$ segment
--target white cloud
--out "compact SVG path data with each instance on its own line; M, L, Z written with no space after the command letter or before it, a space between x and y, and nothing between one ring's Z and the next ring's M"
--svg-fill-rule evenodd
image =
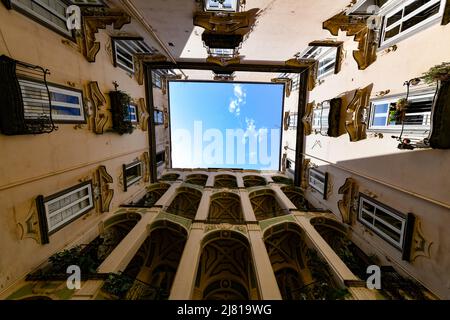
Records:
M245 104L246 102L246 93L242 86L239 84L234 84L233 86L233 90L234 96L229 105L229 112L234 114L239 117L241 110L241 106Z

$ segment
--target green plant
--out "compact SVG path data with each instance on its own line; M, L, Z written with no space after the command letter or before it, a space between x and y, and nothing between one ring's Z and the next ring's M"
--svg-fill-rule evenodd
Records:
M75 265L79 266L82 272L86 274L95 273L98 266L98 261L97 263L96 258L89 254L83 251L81 246L77 246L70 249L64 250L55 254L48 259L51 265L49 273L66 273L67 267L71 265Z
M134 279L131 278L123 274L117 274L111 273L108 277L103 286L103 290L119 298L119 299L123 299L128 291L133 285Z
M113 124L113 130L121 134L128 133L132 133L134 129L133 125L131 122L129 110L129 106L131 102L131 97L126 93L119 90L109 92L111 100L111 108Z
M444 62L439 65L430 68L427 72L423 73L423 76L421 77L425 82L429 84L433 83L437 81L449 81L450 79L450 62Z

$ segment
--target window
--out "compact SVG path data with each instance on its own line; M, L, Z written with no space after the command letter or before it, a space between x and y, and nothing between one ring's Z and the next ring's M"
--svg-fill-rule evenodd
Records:
M320 104L314 109L313 114L312 128L318 132L328 131L328 120L330 108L330 103L329 101L325 101Z
M66 88L51 84L48 84L48 90L50 94L50 98L52 110L52 117L55 122L86 122L83 105L82 91L71 88ZM45 84L40 82L22 79L18 79L21 90L24 107L24 117L37 119L43 115L48 105L48 93Z
M165 152L163 151L156 154L156 165L158 166L164 163L165 161Z
M40 217L43 218L45 231L44 234L44 238L60 229L75 219L94 208L94 202L91 181L87 181L48 197L38 196L36 199ZM48 243L48 238L46 242L44 239L44 243Z
M319 61L318 72L317 76L319 79L327 76L334 73L336 64L337 53L338 47L313 46L309 46L305 52L301 56L301 58L306 59L314 59Z
M154 124L159 125L164 124L164 115L163 111L157 110L155 108L154 113Z
M137 105L133 103L130 103L128 107L128 116L123 120L129 121L134 124L138 122L138 118Z
M72 32L67 29L65 12L68 5L64 2L60 0L11 0L12 7L22 12L27 15L36 19L41 23L48 26L56 31L65 35L65 36L72 37Z
M149 47L142 39L138 38L133 38L129 39L125 38L112 38L113 57L114 61L114 66L119 67L131 73L135 73L134 66L133 55L137 53L154 53L156 50Z
M323 197L323 199L326 199L327 194L328 174L329 173L323 173L314 168L310 168L309 171L309 186L320 193Z
M98 6L102 6L104 5L101 0L70 0L71 3L78 5Z
M440 20L443 14L445 4L445 0L411 0L407 1L397 1L398 5L381 11L384 17L382 28L380 43L380 47L385 47L397 42L402 38L407 35L424 28L431 24Z
M401 250L403 243L406 225L406 218L395 210L384 205L379 202L360 193L358 219L363 224L373 230L379 235Z
M375 129L388 129L401 130L402 122L404 123L404 128L410 130L426 131L430 129L431 123L431 114L434 97L435 92L427 92L429 93L416 94L409 97L408 101L408 105L405 110L404 116L399 116L397 109L398 98L390 98L371 102L371 105L369 127Z
M292 129L296 130L297 128L298 114L296 113L290 113L289 118L289 129Z
M220 11L233 12L237 12L239 7L239 0L225 0L221 1L217 0L204 0L205 2L205 11Z
M210 55L211 55L215 57L233 57L235 53L235 50L233 49L214 48L211 48L209 49Z
M283 78L292 79L292 91L298 90L299 88L300 79L300 75L296 73L294 74L290 73L290 74L287 73L283 73L278 76L278 78Z
M126 192L128 187L139 181L142 177L142 164L140 161L136 161L132 163L127 165L123 165L123 179L124 191Z

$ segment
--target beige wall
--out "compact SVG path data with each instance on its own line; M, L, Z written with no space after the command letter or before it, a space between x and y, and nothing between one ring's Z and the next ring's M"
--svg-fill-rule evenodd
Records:
M35 135L11 136L0 135L1 162L0 173L0 292L43 262L52 254L79 238L81 243L87 243L98 231L96 227L102 216L93 210L65 227L51 236L49 244L41 245L31 238L20 240L16 223L29 215L36 196L41 195L48 196L77 184L80 179L90 178L98 165L105 165L108 172L113 178L114 197L110 207L111 211L145 187L143 182L130 186L126 194L121 184L122 164L126 164L141 156L144 151L148 151L148 133L136 128L132 134L119 135L110 131L100 135L93 134L86 123L76 130L75 124L57 124L58 130L49 134ZM117 81L120 90L127 92L133 98L145 98L145 87L140 85L123 70L113 66L109 48L110 44L108 31L101 30L96 36L101 45L95 63L89 63L73 45L62 44L63 37L49 29L13 10L9 11L0 4L0 15L2 39L0 43L0 53L25 62L42 66L50 70L49 82L67 86L68 82L74 83L76 89L83 89L89 81L98 81L100 89L109 103L108 91L114 90L113 81Z
M431 245L430 257L419 257L411 262L401 261L401 253L357 222L353 229L353 237L356 243L368 252L377 254L384 263L395 265L399 271L404 272L415 278L442 298L450 298L450 282L447 277L450 266L450 237L447 232L450 219L450 152L446 150L434 150L430 149L410 151L396 149L398 142L391 138L392 133L385 133L383 138L375 137L369 130L367 139L351 143L347 134L334 139L316 133L306 137L305 154L320 170L329 172L330 178L328 199L324 200L314 190L308 190L307 197L312 204L319 208L329 209L340 218L337 202L342 196L338 194L339 187L343 185L346 178L353 177L360 186L359 191L374 197L379 201L405 214L411 212L420 219L424 236ZM351 39L340 35L340 39L345 41L346 56L339 74L329 76L310 93L310 101L320 102L333 98L346 91L352 90L373 83L372 98L380 91L390 90L389 95L401 94L405 95L404 81L420 76L431 67L449 60L450 44L450 25L444 26L437 24L397 43L398 49L394 52L378 51L378 60L364 71L358 70L351 51L357 46Z

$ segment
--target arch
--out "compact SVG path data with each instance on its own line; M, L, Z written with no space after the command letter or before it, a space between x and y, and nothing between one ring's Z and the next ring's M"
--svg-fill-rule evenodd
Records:
M134 280L133 286L130 290L137 287L146 289L141 292L142 296L136 296L135 299L167 299L186 243L187 237L187 232L184 227L175 223L165 220L160 220L153 223L150 228L150 234L126 268L123 273Z
M201 192L195 189L187 187L181 187L177 189L177 194L167 209L166 212L185 217L190 219L194 219L202 196Z
M293 185L293 180L289 178L281 176L273 176L271 177L273 181L273 182L281 184Z
M237 188L237 181L235 176L226 174L223 174L215 176L214 183L214 188Z
M147 187L147 193L139 200L135 203L134 203L129 204L135 207L141 207L150 208L154 206L155 204L170 187L170 184L164 183L157 183L151 185Z
M208 178L208 175L202 174L191 174L186 177L185 182L191 184L202 186L205 186Z
M290 222L276 225L268 229L264 234L264 240L266 247L277 281L283 299L292 300L319 299L333 299L340 292L335 284L327 264L320 259L315 251L308 247L303 232L298 225Z
M159 178L160 181L173 181L177 180L180 176L180 174L174 173L169 173L164 175Z
M253 208L257 221L268 219L287 214L287 211L280 206L276 198L274 191L270 189L264 189L256 191L249 194L249 198Z
M237 232L226 230L221 230L210 234L202 241L202 251L198 265L193 298L207 300L241 300L258 299L259 297L254 270L250 246L247 238Z
M298 210L307 211L308 211L309 208L308 201L305 199L303 191L300 188L292 186L285 186L281 187L281 189L284 193L296 207Z
M246 188L258 186L265 186L267 183L266 179L264 177L255 175L248 175L243 177L244 185Z
M211 200L209 209L208 220L212 222L223 223L221 222L230 223L238 223L243 222L243 214L239 195L229 192L220 192L211 196Z

